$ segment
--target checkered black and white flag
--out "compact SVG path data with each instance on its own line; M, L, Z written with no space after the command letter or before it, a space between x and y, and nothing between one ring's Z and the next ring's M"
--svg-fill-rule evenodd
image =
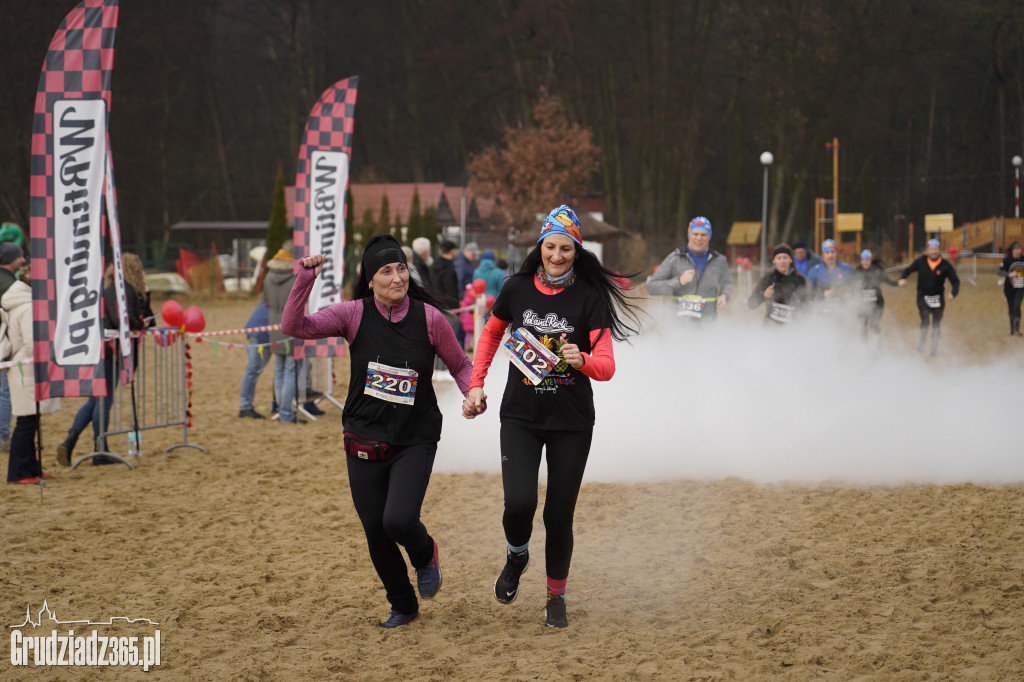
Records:
M30 247L33 300L34 372L37 400L60 396L105 396L102 311L105 169L115 34L118 17L118 0L83 0L67 15L51 41L41 73L35 108L32 142L30 199Z
M351 77L337 82L326 90L311 110L300 147L295 187L293 240L297 257L321 253L326 256L324 267L311 292L307 311L312 314L341 301L344 277L345 219L348 207L344 204L348 181L358 77ZM299 358L308 356L327 357L339 355L339 338L328 338L296 344L295 356Z

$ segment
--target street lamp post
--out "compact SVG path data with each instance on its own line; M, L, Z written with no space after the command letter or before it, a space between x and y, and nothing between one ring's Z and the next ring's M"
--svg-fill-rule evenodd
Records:
M773 162L774 158L770 152L766 151L760 155L760 161L763 166L763 190L762 213L761 247L760 266L762 273L765 272L766 264L766 243L767 221L768 188L769 168Z
M1020 155L1015 155L1012 159L1012 163L1015 168L1014 208L1015 219L1020 217L1020 174L1021 166L1024 161Z

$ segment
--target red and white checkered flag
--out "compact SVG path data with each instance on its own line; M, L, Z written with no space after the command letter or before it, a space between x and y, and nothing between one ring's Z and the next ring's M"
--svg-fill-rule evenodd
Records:
M348 183L358 77L351 77L337 82L326 90L311 110L299 151L295 188L293 240L297 257L319 253L326 257L323 269L310 294L307 310L312 314L341 301L344 279L345 220L348 208L345 199ZM338 355L339 338L329 338L295 343L295 356L300 359L307 356L326 357Z
M30 247L33 297L34 369L37 400L59 396L105 396L102 316L104 171L110 103L115 34L118 17L118 0L83 0L68 14L53 37L43 65L35 107L32 142L30 198Z

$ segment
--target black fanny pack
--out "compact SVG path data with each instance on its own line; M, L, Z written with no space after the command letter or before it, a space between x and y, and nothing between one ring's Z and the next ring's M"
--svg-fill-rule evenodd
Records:
M348 432L344 432L344 444L346 453L351 456L370 461L388 461L391 457L394 451L394 446L385 442L361 438Z

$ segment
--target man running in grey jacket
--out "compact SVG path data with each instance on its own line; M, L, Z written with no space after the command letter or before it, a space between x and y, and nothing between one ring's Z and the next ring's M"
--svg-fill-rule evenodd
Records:
M679 315L699 319L715 319L718 310L724 308L733 289L733 279L726 257L709 248L712 230L711 222L704 217L696 217L689 223L686 247L675 250L666 257L657 270L647 280L646 287L649 294L671 296L679 298Z

